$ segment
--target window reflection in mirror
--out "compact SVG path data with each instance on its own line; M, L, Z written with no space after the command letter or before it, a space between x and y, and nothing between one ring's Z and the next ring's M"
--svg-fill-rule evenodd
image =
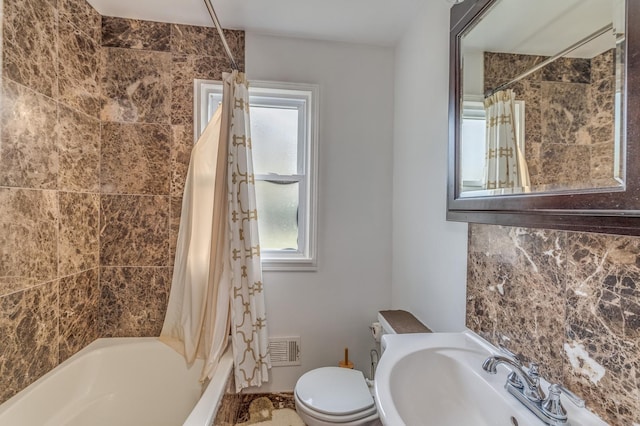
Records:
M622 98L624 43L624 0L499 0L461 38L462 89L459 158L458 184L460 197L563 191L604 190L624 187L621 108ZM492 118L487 118L487 100L492 94L510 91L515 93L514 103L507 102ZM524 180L514 164L519 162L526 173ZM553 57L572 47L576 47L555 59Z

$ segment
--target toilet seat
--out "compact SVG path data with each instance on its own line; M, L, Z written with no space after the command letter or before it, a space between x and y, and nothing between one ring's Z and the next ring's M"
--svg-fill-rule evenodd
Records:
M300 409L316 419L331 423L346 423L370 417L378 417L375 403L367 385L364 376L361 371L335 367L323 367L305 373L298 381L295 388L295 397Z
M355 413L345 416L340 416L325 414L318 411L315 411L307 406L299 399L297 394L294 395L296 406L296 410L303 420L310 425L324 425L331 426L335 425L346 426L352 426L378 424L379 417L375 405L369 410L365 412Z

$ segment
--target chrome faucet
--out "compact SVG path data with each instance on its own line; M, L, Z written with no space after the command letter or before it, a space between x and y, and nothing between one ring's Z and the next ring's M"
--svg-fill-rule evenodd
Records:
M527 398L532 401L539 402L545 400L545 395L540 385L538 365L534 363L531 364L528 372L524 370L522 365L517 359L513 359L498 355L487 358L483 363L482 368L491 374L496 374L498 364L506 364L512 367L513 371L508 376L507 383L524 393Z
M512 370L507 377L505 388L510 393L547 425L556 426L567 426L567 413L560 401L560 394L564 393L577 407L585 407L584 401L562 386L557 384L552 384L549 388L549 397L545 396L540 384L538 364L531 363L527 372L516 356L507 351L513 358L497 355L490 356L483 363L482 368L490 374L496 374L498 365L506 363Z

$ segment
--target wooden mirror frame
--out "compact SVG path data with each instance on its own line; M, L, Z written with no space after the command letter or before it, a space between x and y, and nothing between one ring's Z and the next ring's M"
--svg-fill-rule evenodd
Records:
M459 165L461 105L461 87L460 44L461 36L471 23L497 0L467 0L452 7L450 17L450 79L447 220L478 223L616 234L640 235L640 1L626 0L626 45L624 61L624 96L622 125L625 130L624 154L626 175L624 187L611 192L579 191L568 193L541 193L517 195L459 198Z

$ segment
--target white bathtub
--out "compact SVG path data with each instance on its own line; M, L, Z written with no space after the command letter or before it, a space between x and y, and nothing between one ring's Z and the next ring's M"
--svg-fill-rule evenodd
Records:
M204 390L198 380L202 365L200 360L188 369L183 358L172 349L154 338L111 338L98 339L0 406L0 425L13 426L146 426L207 426L211 425L225 390L225 386L233 365L230 347L225 353L215 376Z

